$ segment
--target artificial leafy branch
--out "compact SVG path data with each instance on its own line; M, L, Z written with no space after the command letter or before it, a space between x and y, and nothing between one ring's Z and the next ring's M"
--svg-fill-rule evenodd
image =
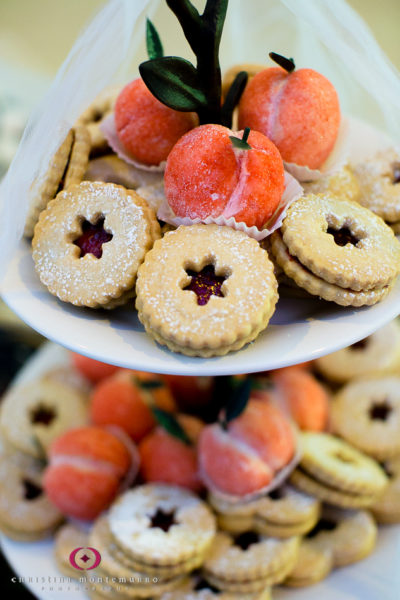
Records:
M232 121L232 113L243 91L247 81L247 73L239 73L232 85L224 104L221 100L221 71L219 61L219 48L229 0L208 0L201 16L190 0L166 0L167 4L179 20L186 38L196 57L196 66L179 57L164 57L160 39L152 23L148 22L147 29L147 46L150 59L138 67L143 80L153 95L170 108L181 111L197 112L200 123L216 123L230 126Z

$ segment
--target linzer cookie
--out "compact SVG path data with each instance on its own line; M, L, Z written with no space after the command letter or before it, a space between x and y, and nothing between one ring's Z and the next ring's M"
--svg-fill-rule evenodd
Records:
M86 393L72 386L48 377L44 377L39 380L33 381L28 384L14 387L4 396L0 417L0 426L1 432L5 439L15 448L37 458L43 458L53 440L70 428L85 425L88 421L88 398Z
M370 508L372 512L379 523L388 524L400 522L400 455L385 462L383 467L389 479L389 483L379 500Z
M331 174L311 182L302 182L302 186L304 190L305 194L317 194L329 192L335 195L338 199L342 199L358 201L360 196L360 187L357 179L350 165L346 165L337 171Z
M43 463L27 455L17 452L11 454L7 453L0 455L0 529L9 537L18 541L32 541L50 536L59 524L63 521L64 517L60 511L50 502L42 487L42 481Z
M355 510L345 510L337 508L325 506L320 520L312 531L307 534L307 538L315 541L313 542L322 549L327 549L331 551L333 556L333 567L339 567L351 564L361 560L371 553L375 546L377 534L377 526L372 516L367 511Z
M222 591L214 586L201 576L201 573L194 573L190 578L186 580L174 590L163 594L160 600L271 600L271 590L268 586L263 591L252 593L239 593L239 594Z
M78 126L69 131L66 138L57 151L52 159L48 168L44 175L33 183L30 190L29 208L25 226L24 235L28 237L32 237L34 232L34 228L38 220L41 211L45 209L50 200L56 196L57 192L81 181L87 167L90 145L89 133L84 126Z
M175 351L194 356L204 356L223 355L233 350L237 350L254 339L267 325L274 310L277 299L277 285L272 266L267 254L257 242L243 233L230 228L213 225L194 225L180 227L164 236L147 255L145 261L139 271L136 289L137 295L136 306L139 312L139 317L147 332L160 343ZM255 277L255 273L262 273L262 277Z
M323 548L312 539L303 538L300 543L298 559L293 569L283 583L283 585L291 587L305 587L316 583L322 580L329 574L333 567L333 554L331 550L327 548Z
M59 570L68 577L78 579L81 575L81 571L72 566L70 559L71 552L80 547L86 547L88 544L88 537L87 533L72 523L67 523L61 527L56 533L54 540L54 556Z
M291 483L296 487L328 503L345 508L360 508L372 505L384 491L389 480L383 470L375 461L344 441L329 434L321 433L307 432L302 434L302 444L303 454L300 464L290 477Z
M138 269L146 253L151 247L155 238L160 236L159 227L153 212L135 192L117 185L95 182L83 182L60 193L41 214L32 243L35 266L41 281L50 292L62 300L80 306L111 308L123 303L134 294L134 287Z
M108 143L101 130L101 124L106 117L112 113L116 99L119 93L121 88L117 87L111 87L102 91L86 109L79 118L77 124L86 126L90 136L90 144L91 154L101 154L109 150Z
M206 580L219 589L237 594L258 592L264 590L267 586L276 584L284 580L293 567L297 559L299 543L299 537L294 537L283 540L262 536L251 531L234 536L224 532L218 532L203 566L203 574Z
M207 505L193 494L182 488L160 484L147 484L125 492L111 507L108 518L108 522L115 544L129 556L138 571L154 574L175 574L188 572L201 563L213 540L215 533L215 518Z
M331 405L331 429L358 449L380 461L386 460L400 454L400 376L387 377L366 378L362 380L356 380L349 383L339 391Z
M400 221L400 155L393 147L386 150L379 152L368 160L354 166L354 172L359 182L360 190L359 202L373 212L381 217L389 224L397 228Z
M315 361L315 365L320 373L327 379L335 383L345 383L352 379L374 374L381 375L400 372L400 323L395 320L374 332L370 336L334 353L320 358Z
M320 510L320 502L315 498L297 490L286 484L263 497L244 503L230 503L213 494L209 494L209 500L212 506L217 513L218 523L221 529L234 533L241 533L247 530L252 530L260 534L281 538L285 538L304 534L313 528L318 519Z
M343 305L351 305L358 306L375 303L386 295L400 268L400 245L390 228L378 217L363 207L354 202L338 198L330 193L316 195L310 194L296 201L289 209L280 232L274 232L271 241L271 248L278 265L284 270L285 274L310 293Z

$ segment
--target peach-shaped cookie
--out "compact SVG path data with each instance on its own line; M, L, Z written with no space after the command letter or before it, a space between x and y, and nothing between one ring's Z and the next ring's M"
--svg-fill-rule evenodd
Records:
M98 361L74 352L70 352L71 361L76 369L87 379L92 383L96 383L114 374L119 368L119 367Z
M166 106L156 99L148 89L142 79L135 79L123 88L116 101L114 114L116 130L119 138L127 151L131 154L133 159L145 165L158 165L166 160L172 148L178 139L197 124L197 118L194 113L178 112Z
M139 441L155 427L156 423L151 408L154 404L165 410L173 410L175 405L167 387L159 376L126 370L128 371L121 371L99 383L93 390L90 409L92 421L97 425L115 425L121 428L135 441Z
M138 464L134 465L131 451L121 440L117 435L103 428L94 426L88 426L68 431L56 440L52 445L50 451L50 460L44 475L44 488L51 501L65 514L69 516L88 520L93 519L101 512L108 507L116 495L124 478L131 469L133 476L137 472Z
M249 127L265 134L278 148L285 162L307 166L312 169L317 169L325 162L332 150L338 135L340 120L340 110L337 92L331 82L321 74L309 68L295 70L294 62L280 57L275 61L286 67L270 67L256 74L248 84L242 96L239 106L239 128Z
M292 428L282 412L271 402L251 398L244 412L223 427L219 424L207 425L200 434L198 449L200 474L206 486L213 492L236 496L244 496L258 492L270 484L276 472L286 466L295 454L295 438Z
M181 410L189 412L193 412L206 406L211 400L214 388L214 378L209 376L190 376L168 375L163 376L172 392L173 396Z
M188 488L196 492L201 491L202 485L198 474L197 457L195 443L204 425L199 419L186 415L179 415L177 420L187 438L183 440L172 434L162 427L158 427L141 441L138 447L141 461L140 472L145 482L159 482L173 484Z
M242 148L236 146L231 138L242 139L243 132L234 133L229 129L220 125L208 124L196 128L184 135L176 144L168 157L165 174L165 191L168 202L176 216L204 219L208 217L234 217L237 223L244 222L248 227L255 226L261 229L277 209L284 190L284 171L282 159L277 149L269 139L257 131L251 131Z

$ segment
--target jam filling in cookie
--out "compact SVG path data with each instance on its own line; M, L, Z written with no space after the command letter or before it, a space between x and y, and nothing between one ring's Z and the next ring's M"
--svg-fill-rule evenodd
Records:
M27 479L23 479L22 482L23 487L24 491L24 499L28 500L34 500L39 497L43 494L43 489L39 486L35 484L35 483Z
M215 275L215 265L206 265L199 273L189 269L185 272L191 277L190 283L182 289L192 291L197 295L197 304L202 306L207 304L211 296L224 297L221 287L227 277Z
M54 419L55 419L56 415L55 411L51 408L41 404L38 405L31 410L30 416L31 424L37 424L39 423L46 426L50 425Z
M336 229L332 227L328 227L327 233L333 236L334 240L337 245L342 247L349 243L353 245L353 246L357 246L357 244L360 240L354 236L348 227L343 227L339 229Z
M240 534L234 538L234 545L242 549L243 550L247 550L251 545L258 544L261 539L260 535L255 532L251 531L247 531Z
M386 421L392 411L392 407L388 401L385 398L383 401L375 402L371 407L369 411L369 415L372 420L377 420Z
M102 217L93 224L86 220L82 224L82 235L73 243L81 249L81 258L90 253L94 255L96 258L101 259L103 251L102 245L112 240L113 235L104 229L104 217Z
M158 508L154 515L150 519L150 523L149 528L160 528L163 532L168 532L171 527L178 524L175 518L175 511L173 510L168 512Z

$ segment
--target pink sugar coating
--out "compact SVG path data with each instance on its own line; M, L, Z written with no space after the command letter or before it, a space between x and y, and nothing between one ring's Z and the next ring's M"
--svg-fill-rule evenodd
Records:
M229 137L235 135L241 138L244 132L235 133L220 125L208 124L195 128L180 139L171 152L167 161L164 181L166 194L169 204L176 215L180 217L200 218L224 216L234 216L237 222L243 221L250 227L254 225L261 229L276 210L284 190L284 172L282 159L276 147L262 134L251 130L248 140L252 150L238 150L234 148Z
M285 161L317 169L325 162L333 148L338 134L340 122L340 108L337 93L331 82L321 74L311 69L298 69L289 74L280 67L272 67L258 73L247 86L239 104L239 128L249 127L263 133L275 143Z
M193 113L180 112L169 108L157 100L151 93L141 79L136 79L123 88L117 99L115 106L115 122L118 135L128 152L132 154L133 158L146 165L157 165L166 160L172 148L178 139L197 124L197 116Z

